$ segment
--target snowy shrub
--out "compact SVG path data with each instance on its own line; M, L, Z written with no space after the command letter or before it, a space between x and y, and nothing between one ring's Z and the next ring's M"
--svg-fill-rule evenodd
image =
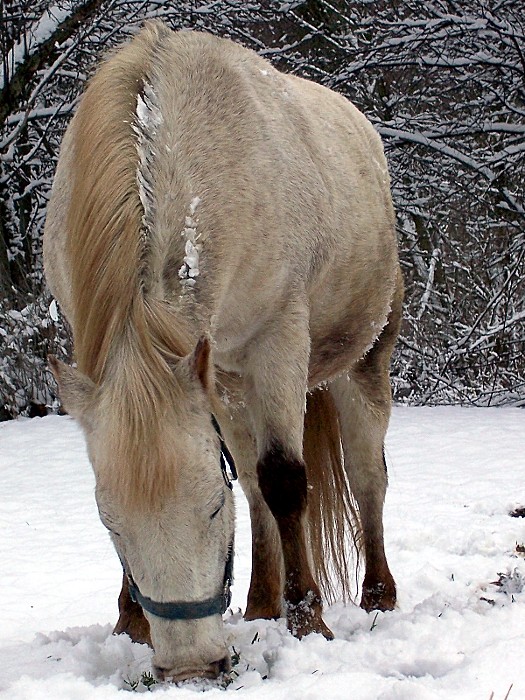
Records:
M56 399L54 390L55 386L54 381L47 367L46 358L48 353L55 354L63 359L70 353L70 342L63 323L60 323L56 305L47 295L43 295L21 309L10 307L0 299L0 317L2 321L0 328L0 395L4 401L0 408L0 417L6 419L20 414L44 415L47 407L52 407Z

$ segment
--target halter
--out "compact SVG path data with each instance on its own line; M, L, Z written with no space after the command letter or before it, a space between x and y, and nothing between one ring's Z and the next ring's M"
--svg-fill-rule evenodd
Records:
M130 596L133 602L140 604L143 610L155 616L171 620L186 620L199 619L219 614L224 614L230 605L231 599L231 585L233 581L233 563L234 549L232 541L228 549L228 554L226 562L222 590L217 596L196 602L157 602L142 594L134 581L132 576L125 565L124 569L127 576ZM219 425L214 416L212 416L212 422L220 441L221 452L220 457L221 472L227 486L232 489L232 480L238 479L233 458L225 443ZM231 477L228 473L228 463L231 470Z
M147 612L158 617L170 620L187 620L198 619L225 613L231 603L231 584L233 580L233 541L229 548L225 568L223 587L222 591L217 596L197 602L157 602L141 594L130 573L126 571L131 599L140 605Z

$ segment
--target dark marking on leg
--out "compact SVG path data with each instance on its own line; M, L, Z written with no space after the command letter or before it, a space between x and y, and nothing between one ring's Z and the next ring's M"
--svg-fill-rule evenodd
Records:
M302 512L306 506L307 484L305 467L303 462L294 458L288 458L282 448L278 445L268 450L264 457L257 465L257 472L260 487L266 502L276 519L285 517L298 512Z

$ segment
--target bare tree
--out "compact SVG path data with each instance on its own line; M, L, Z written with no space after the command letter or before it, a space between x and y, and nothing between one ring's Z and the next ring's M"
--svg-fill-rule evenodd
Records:
M194 0L166 3L155 0L0 0L0 47L3 65L0 80L0 408L4 418L52 401L44 359L47 352L70 353L68 332L45 290L42 277L41 240L46 205L61 137L85 82L99 57L138 29L145 19L161 18L173 28L191 27L230 37L258 51L282 69L312 78L345 94L372 119L384 139L390 163L407 291L406 318L394 368L396 398L418 402L524 403L525 297L525 242L523 205L525 190L525 17L519 0L376 0L330 0L282 1Z

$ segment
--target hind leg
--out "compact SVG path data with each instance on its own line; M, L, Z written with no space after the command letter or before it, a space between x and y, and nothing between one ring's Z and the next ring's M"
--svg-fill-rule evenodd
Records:
M244 616L246 620L263 619L278 619L282 614L283 576L283 567L281 545L276 522L260 490L257 477L257 455L254 437L245 417L239 409L231 417L221 421L221 428L227 444L234 458L240 482L247 499L250 511L252 542L252 559L251 580L248 594L246 611Z
M388 410L371 404L369 398L353 376L339 378L330 387L339 414L345 462L351 489L358 506L362 529L362 544L364 548L366 566L362 590L361 607L368 611L376 609L389 610L394 608L396 600L396 587L388 566L384 550L383 529L383 506L387 483L387 477L383 456L383 442L388 420Z
M362 589L361 607L368 611L394 609L396 601L396 586L388 565L384 548L383 523L383 507L387 484L387 474L384 456L384 441L391 410L391 390L389 376L389 366L392 349L398 332L401 302L401 292L395 301L388 324L371 350L347 375L339 378L329 386L339 415L345 463L351 490L358 504L362 530L362 540L365 556L365 574Z

